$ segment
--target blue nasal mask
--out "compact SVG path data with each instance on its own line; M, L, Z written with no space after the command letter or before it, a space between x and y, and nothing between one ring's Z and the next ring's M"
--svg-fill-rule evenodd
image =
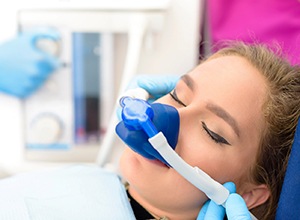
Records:
M130 97L124 97L120 99L120 104L123 109L121 117L122 117L122 121L116 126L116 131L120 138L133 150L143 156L149 159L157 159L166 164L170 166L162 156L158 152L149 142L148 139L156 135L161 131L166 138L170 146L175 149L177 143L179 130L179 116L178 112L175 108L171 106L158 103L149 104L149 103L143 100L139 99L134 99Z

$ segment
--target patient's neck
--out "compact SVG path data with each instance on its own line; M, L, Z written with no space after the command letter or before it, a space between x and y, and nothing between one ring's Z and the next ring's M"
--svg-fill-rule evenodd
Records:
M196 217L198 213L198 211L193 213L194 212L178 212L178 210L173 209L167 205L164 207L160 207L153 201L154 202L149 201L140 194L132 187L129 185L127 189L132 198L138 203L150 214L156 219L162 219L177 220L181 220L196 219Z

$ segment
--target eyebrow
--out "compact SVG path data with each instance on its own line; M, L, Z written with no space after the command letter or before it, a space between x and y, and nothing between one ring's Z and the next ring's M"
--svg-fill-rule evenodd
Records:
M240 130L236 121L229 113L219 106L212 103L208 103L206 107L209 110L228 123L232 128L238 137L240 136ZM186 74L182 76L181 79L193 92L195 83L193 79L187 74Z
M228 123L232 128L238 137L240 136L240 131L236 121L231 115L222 108L221 107L211 103L208 103L206 106L206 108Z
M181 76L181 80L193 91L194 90L194 86L195 82L194 81L189 75L185 74L186 75Z

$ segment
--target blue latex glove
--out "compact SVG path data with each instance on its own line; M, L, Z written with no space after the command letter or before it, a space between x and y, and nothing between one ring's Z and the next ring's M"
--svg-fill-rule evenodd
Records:
M39 30L21 33L20 35L13 39L0 45L0 91L20 98L25 98L37 89L48 77L50 73L60 66L59 60L54 56L36 47L36 42L40 39L50 39L55 41L59 40L59 34L53 29L39 29Z
M164 75L160 76L154 75L139 75L141 76L137 76L136 81L137 86L142 88L146 90L152 97L152 101L153 101L167 94L172 91L175 87L179 79L179 76L171 75Z
M251 220L251 217L245 202L241 196L235 193L235 187L234 183L230 182L229 182L224 184L224 185L230 192L231 193L228 198L225 204L226 208L226 210L223 206L219 205L218 205L214 202L210 200L205 203L200 212L197 218L197 220L223 220L226 212L226 213L228 220Z

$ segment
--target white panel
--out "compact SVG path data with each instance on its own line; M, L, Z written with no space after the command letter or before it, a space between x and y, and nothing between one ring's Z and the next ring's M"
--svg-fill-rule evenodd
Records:
M166 18L163 31L159 33L149 33L149 37L152 42L152 48L144 47L141 56L141 60L138 72L143 74L147 73L162 74L184 74L192 68L198 63L199 43L201 39L200 36L200 27L202 22L202 18L201 14L203 9L203 1L195 0L184 1L180 0L173 0L171 6L167 12Z

